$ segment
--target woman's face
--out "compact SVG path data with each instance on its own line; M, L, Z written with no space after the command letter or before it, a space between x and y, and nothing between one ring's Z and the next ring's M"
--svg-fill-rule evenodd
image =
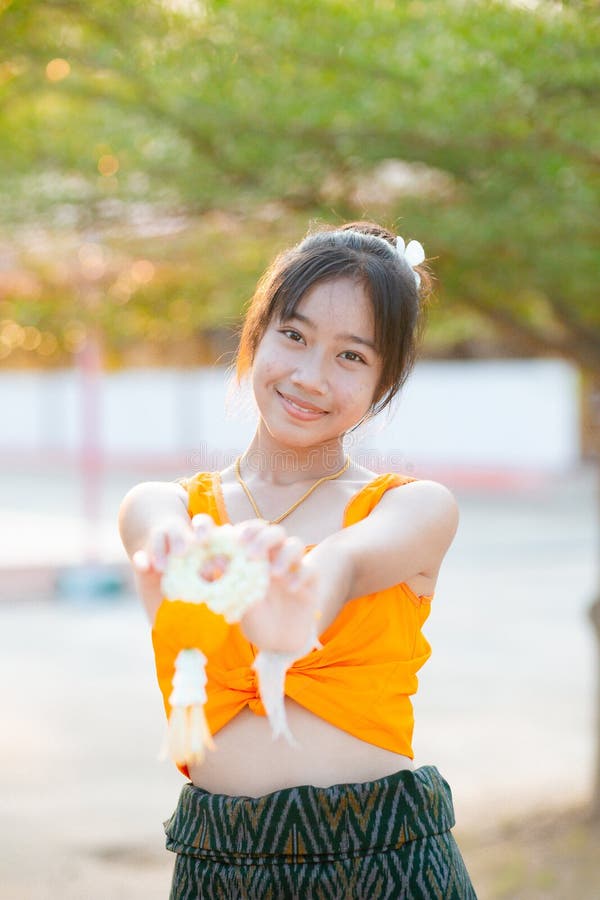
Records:
M348 278L318 283L311 288L297 305L295 315L285 321L273 317L257 349L252 368L252 382L255 398L263 421L272 437L287 445L309 446L326 442L351 429L370 408L381 373L381 360L374 348L374 323L370 300L361 284ZM304 412L293 407L290 401L305 407Z

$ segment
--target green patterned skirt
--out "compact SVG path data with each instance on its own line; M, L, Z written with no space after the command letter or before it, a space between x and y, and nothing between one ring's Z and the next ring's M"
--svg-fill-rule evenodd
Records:
M451 789L436 767L427 765L370 782L341 784L325 788L306 785L280 790L258 798L213 794L188 783L184 785L174 814L164 823L168 849L176 853L170 900L309 900L400 900L476 900L476 895L451 829L455 823Z

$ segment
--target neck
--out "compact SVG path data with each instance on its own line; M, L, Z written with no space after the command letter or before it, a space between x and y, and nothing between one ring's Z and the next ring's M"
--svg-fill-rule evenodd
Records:
M286 446L274 441L270 435L264 436L259 426L251 442L242 455L242 473L269 484L288 485L304 481L312 481L326 475L334 474L344 465L346 458L341 439L336 438L326 443L308 447Z

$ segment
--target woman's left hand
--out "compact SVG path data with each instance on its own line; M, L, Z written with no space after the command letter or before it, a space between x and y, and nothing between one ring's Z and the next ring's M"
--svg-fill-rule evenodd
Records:
M285 653L300 653L315 630L315 623L319 616L317 605L317 572L309 557L305 556L303 543L297 537L289 537L282 525L272 525L262 520L250 520L235 526L248 552L258 558L266 558L270 567L270 581L265 598L251 607L239 623L246 638L261 650Z

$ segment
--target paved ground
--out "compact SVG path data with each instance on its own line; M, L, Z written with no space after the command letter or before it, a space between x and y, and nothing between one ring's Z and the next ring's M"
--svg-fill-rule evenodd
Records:
M513 492L453 487L461 509L460 529L443 567L426 632L434 653L420 676L414 747L418 764L435 763L453 787L458 835L516 814L585 799L589 792L592 766L595 648L585 614L598 576L595 472L589 466L545 484ZM172 858L163 848L162 822L172 811L183 779L173 767L156 759L163 734L163 712L154 677L148 626L135 598L127 591L103 602L50 597L25 598L15 583L0 605L0 685L3 719L0 740L0 895L7 900L105 900L163 900L167 897ZM0 478L2 499L0 567L15 562L15 550L23 563L76 559L82 530L75 483L66 474L5 473ZM106 478L102 502L101 552L107 559L122 560L114 522L119 500L129 485L140 479L131 474Z

